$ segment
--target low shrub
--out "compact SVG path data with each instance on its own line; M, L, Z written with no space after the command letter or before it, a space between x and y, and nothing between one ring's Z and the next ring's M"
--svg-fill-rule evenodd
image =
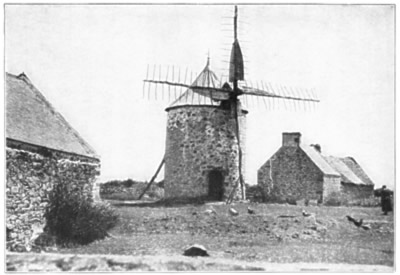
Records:
M349 206L353 206L370 207L378 207L381 205L380 198L374 197L369 197L371 198L354 199L349 201L347 205Z
M246 195L246 199L247 199L252 202L263 202L264 200L263 192L262 188L258 185L251 185L247 184L245 185Z
M294 197L287 197L285 200L287 204L292 205L297 205L297 201L296 200Z
M131 179L127 179L122 181L116 180L111 181L100 184L100 196L102 199L117 200L137 200L140 194L141 194L148 184L148 182L135 181ZM154 182L146 192L145 196L142 197L142 200L158 200L164 197L163 181L159 182Z
M160 199L164 197L164 188L160 188L156 186L152 187L154 188L150 187L150 188L146 194L152 199L156 200Z
M50 195L50 200L47 208L45 212L46 224L45 230L50 234L55 237L57 244L67 246L73 244L87 244L96 240L104 238L108 235L108 231L116 225L118 216L114 210L108 205L101 203L94 203L88 198L84 196L79 192L70 192L66 184L57 184Z

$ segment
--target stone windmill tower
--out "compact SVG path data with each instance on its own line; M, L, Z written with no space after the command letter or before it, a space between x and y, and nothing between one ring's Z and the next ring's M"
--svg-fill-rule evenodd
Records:
M144 80L148 85L165 85L186 88L166 110L168 114L167 125L167 132L165 156L158 170L165 162L165 172L164 185L166 198L202 198L212 200L232 202L232 200L245 199L244 169L246 116L248 112L242 108L239 98L242 95L279 98L287 100L318 102L316 99L296 96L282 95L275 93L271 90L262 90L246 86L244 80L244 66L243 58L237 35L237 8L235 5L234 24L234 40L231 51L228 82L222 83L211 69L209 59L205 67L193 82L186 84L180 81L158 80L153 79L158 74L153 71L153 78Z

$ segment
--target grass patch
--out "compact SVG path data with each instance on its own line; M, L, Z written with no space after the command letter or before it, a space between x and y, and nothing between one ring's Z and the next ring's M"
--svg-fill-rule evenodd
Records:
M212 257L250 261L259 261L283 263L305 262L320 263L375 264L393 266L394 237L393 216L382 216L379 208L348 207L300 206L268 204L249 204L239 203L235 205L210 205L206 204L176 205L165 207L158 206L116 207L120 217L119 223L110 233L114 236L85 246L68 249L61 249L62 253L116 254L137 255L181 255L186 246L196 243L204 245ZM358 219L362 218L371 225L371 230L359 229L347 221L346 214ZM231 206L239 212L239 216L231 217L228 211ZM314 214L315 218L302 217L302 209ZM204 211L212 207L218 214L209 214ZM246 212L249 205L256 213L251 215ZM278 218L278 216L292 216L288 218Z

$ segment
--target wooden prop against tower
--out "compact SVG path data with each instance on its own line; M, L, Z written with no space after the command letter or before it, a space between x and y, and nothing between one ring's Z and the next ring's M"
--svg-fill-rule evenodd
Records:
M179 100L193 100L193 98L188 98L187 93L180 92L176 95L176 88L183 88L192 90L196 94L209 99L210 104L225 104L228 102L233 114L235 122L235 132L238 148L238 178L225 203L231 203L238 187L241 186L241 198L245 199L244 188L244 184L242 172L242 161L243 155L240 141L239 110L239 96L252 96L264 98L280 99L284 101L305 102L313 104L320 102L315 96L313 92L305 91L300 91L284 86L279 89L274 89L271 84L264 87L264 83L262 83L262 88L249 86L244 78L244 66L243 55L240 46L237 33L238 9L236 5L234 11L233 23L234 39L230 55L229 68L229 83L220 83L220 87L216 87L216 83L211 79L216 78L214 73L210 71L206 71L213 76L200 83L198 77L193 83L191 78L189 84L186 83L188 73L187 69L184 77L185 81L181 82L181 71L178 72L178 81L175 81L174 76L176 73L174 66L171 71L169 66L166 70L166 77L161 80L161 67L154 66L152 75L152 79L149 79L149 68L148 66L146 79L144 81L143 91L145 92L147 83L150 97L150 85L161 85L163 87L167 84L169 99L171 96L170 86L175 88L175 102ZM203 72L209 68L209 59L206 66ZM154 97L157 99L157 89ZM157 75L160 79L155 79ZM172 76L172 80L168 78Z

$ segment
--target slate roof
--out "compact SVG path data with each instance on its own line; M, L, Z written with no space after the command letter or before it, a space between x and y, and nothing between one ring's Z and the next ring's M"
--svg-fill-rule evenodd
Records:
M94 150L69 124L51 105L46 99L32 84L26 75L22 74L18 76L6 73L6 138L61 151L99 159Z

